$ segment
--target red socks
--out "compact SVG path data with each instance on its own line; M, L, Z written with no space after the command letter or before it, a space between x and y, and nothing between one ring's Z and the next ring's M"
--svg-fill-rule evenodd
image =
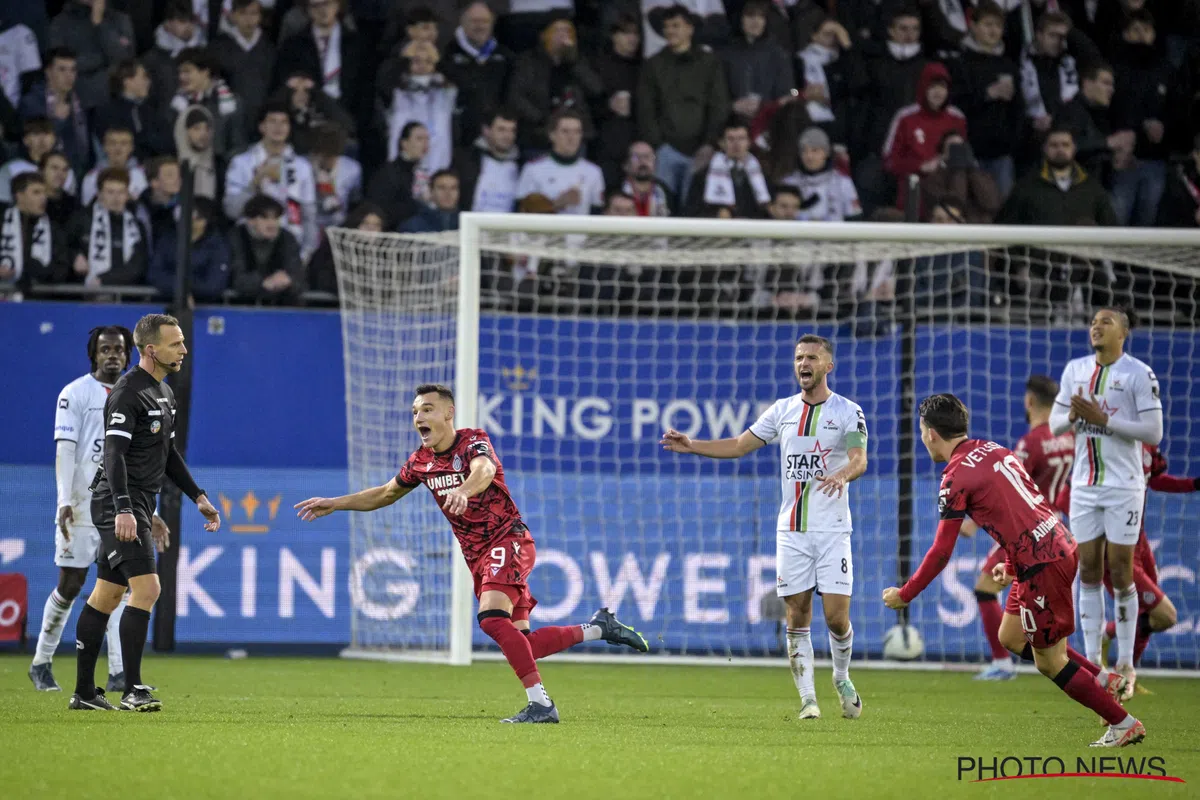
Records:
M484 617L479 620L480 629L497 643L508 662L525 688L529 688L541 682L540 676L536 668L535 659L531 646L530 639L515 627L509 615L503 612L481 612L485 613L494 613L498 615Z
M541 659L569 648L583 641L583 632L581 626L559 626L543 627L528 633L527 637L534 659Z
M1072 648L1068 644L1067 651L1069 659L1094 677L1098 675L1101 668L1097 665L1091 662L1082 654Z
M1082 669L1076 661L1072 660L1052 679L1072 699L1097 713L1110 725L1118 724L1126 718L1127 712L1102 688L1098 684L1088 670Z
M976 596L979 609L980 618L991 652L993 660L1009 659L1011 653L1000 643L998 632L1002 619L1003 613L996 595L977 591Z

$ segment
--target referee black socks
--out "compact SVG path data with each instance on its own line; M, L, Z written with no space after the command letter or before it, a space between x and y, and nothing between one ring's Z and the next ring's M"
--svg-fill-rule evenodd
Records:
M77 680L75 692L81 699L90 700L96 697L95 668L110 615L101 612L93 607L89 603L85 603L77 622L76 637L77 659Z
M133 687L142 683L140 669L151 615L149 611L127 605L121 617L120 630L120 638L125 670L126 692L132 691Z

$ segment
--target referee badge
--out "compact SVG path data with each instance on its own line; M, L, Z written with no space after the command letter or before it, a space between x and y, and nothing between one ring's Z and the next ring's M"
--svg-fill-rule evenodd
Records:
M161 422L157 420L151 421L150 430L151 434L156 434L160 431L161 427Z
M461 471L462 467L462 461L459 455L455 454L452 464L453 470L457 471Z

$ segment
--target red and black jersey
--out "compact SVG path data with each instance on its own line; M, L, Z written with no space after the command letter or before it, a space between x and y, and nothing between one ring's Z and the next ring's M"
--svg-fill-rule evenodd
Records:
M1052 508L1062 513L1067 513L1068 490L1072 473L1075 451L1074 434L1069 431L1059 436L1053 436L1048 422L1031 429L1017 443L1013 452L1023 463L1027 472Z
M445 496L465 483L470 474L471 460L485 456L495 464L496 472L490 485L481 493L469 499L466 511L460 516L446 515L466 559L470 564L489 550L492 541L526 528L505 482L503 469L486 432L478 429L459 429L452 447L442 453L423 446L411 455L395 477L400 486L413 487L423 483L428 487L445 514Z

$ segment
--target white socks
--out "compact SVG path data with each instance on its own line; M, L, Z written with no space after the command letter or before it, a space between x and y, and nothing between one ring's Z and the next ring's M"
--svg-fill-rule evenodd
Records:
M581 624L581 626L583 641L586 642L601 639L602 631L599 626L588 623Z
M1114 589L1114 602L1116 637L1118 645L1118 656L1116 664L1119 667L1131 667L1133 663L1133 655L1137 626L1137 617L1139 608L1137 590L1135 585L1131 585L1123 589Z
M848 680L849 676L848 671L852 655L853 641L853 629L852 624L843 637L839 637L829 631L829 641L833 666L833 681Z
M51 662L54 654L60 642L63 629L73 607L74 599L67 601L63 599L55 588L47 599L44 607L40 633L39 633L33 665L38 665Z
M545 707L551 706L552 702L542 683L539 682L526 689L527 696L529 703L535 703Z
M120 633L120 622L127 602L123 599L110 616L108 621L106 633L108 658L108 675L116 675L124 672Z
M1096 664L1100 664L1101 639L1105 617L1104 598L1102 585L1081 583L1080 590L1080 619L1084 642L1086 659ZM1131 627L1130 644L1130 654L1132 651L1132 629Z
M790 665L796 687L801 698L815 699L814 674L814 653L811 638L811 630L808 626L803 628L788 628L786 636L787 646Z

